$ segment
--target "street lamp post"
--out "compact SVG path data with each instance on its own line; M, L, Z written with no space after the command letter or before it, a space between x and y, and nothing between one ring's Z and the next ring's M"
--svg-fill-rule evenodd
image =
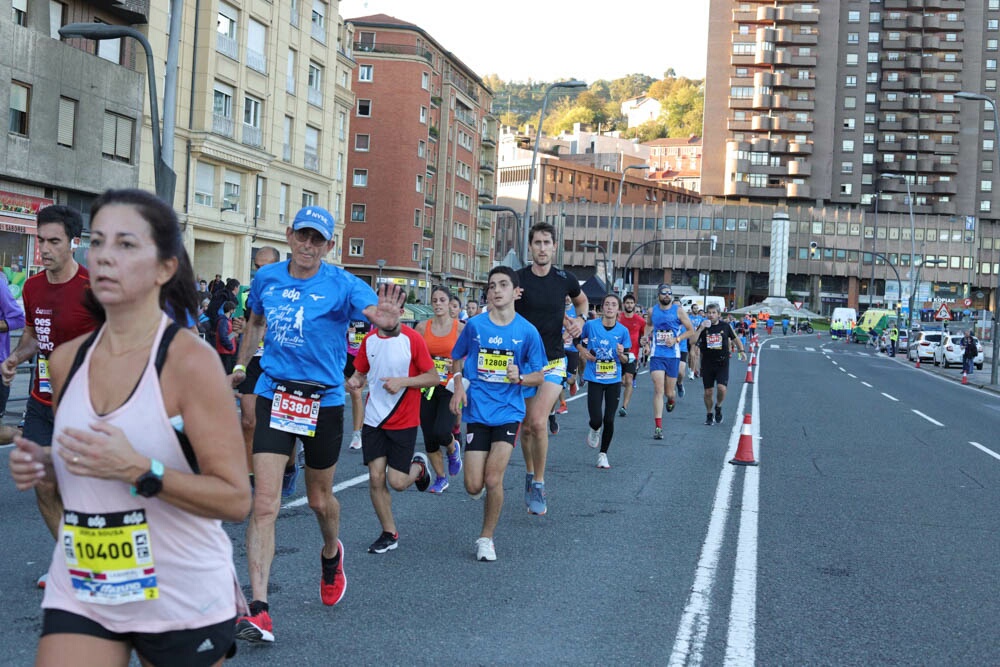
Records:
M1000 354L1000 338L997 334L998 322L998 300L996 290L993 296L994 300L993 319L991 330L992 345L991 384L996 385L998 381L998 365ZM994 132L1000 132L1000 115L998 115L996 100L983 94L962 91L954 94L954 98L980 101L986 103L991 107L994 118ZM998 164L1000 164L1000 141L993 141L998 152ZM971 280L970 282L970 294L971 292Z
M913 203L909 181L904 175L892 173L882 173L879 178L894 179L903 181L906 186L911 232L911 252L910 259L911 275L913 275L913 268L916 262L915 245L915 223L913 209ZM912 329L913 319L914 298L917 284L915 278L912 282L908 303L908 324L907 329ZM873 276L874 274L874 256L873 258ZM869 290L870 292L872 287L870 284Z
M635 164L623 167L620 179L614 211L610 223L608 247L607 248L612 264L615 260L616 256L614 243L615 239L615 227L618 222L618 213L620 208L625 177L628 171L632 169L648 170L650 166L646 165ZM615 271L613 263L610 269L610 276L611 280L615 280ZM608 288L608 292L613 291L613 284L609 283Z
M99 23L81 23L68 24L60 28L58 32L63 38L76 37L90 39L97 41L130 37L138 41L145 51L150 102L150 112L154 160L154 182L157 196L173 207L176 175L170 165L173 159L166 160L161 146L160 123L156 89L156 82L152 47L142 33L132 27ZM173 137L173 128L169 128L169 136Z
M522 236L524 260L526 266L530 258L528 243L528 228L531 223L530 212L534 179L543 121L546 113L548 97L551 91L557 88L572 89L586 88L588 84L579 80L552 83L546 88L543 99L543 104L540 111L539 116L529 173L528 189L524 214L521 219L522 225Z
M870 283L868 292L869 298L869 307L874 307L873 300L873 294L875 275L875 261L878 217L878 209L880 192L876 186L875 200L872 250L873 258ZM911 257L911 263L913 261Z
M609 276L608 269L608 257L605 248L596 243L584 242L579 245L583 248L592 249L599 251L604 259L605 279L605 286L608 292L610 292L611 288L608 283Z
M376 262L378 269L378 274L377 283L380 285L382 281L382 271L386 263L386 259L378 259Z
M505 212L509 213L514 217L515 225L514 227L515 231L519 229L521 220L518 212L512 208L507 206L495 204L482 204L478 206L479 210L494 212ZM512 268L517 269L522 268L514 247L514 241L512 237L511 246L501 263L508 265Z
M874 263L874 258L877 257L882 258L893 271L895 275L897 284L897 289L901 298L901 282L900 277L898 271L895 266L888 257L881 253L873 253L873 265Z

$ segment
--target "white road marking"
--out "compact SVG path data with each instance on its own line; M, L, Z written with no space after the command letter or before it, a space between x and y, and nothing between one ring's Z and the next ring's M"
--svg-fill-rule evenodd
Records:
M848 373L849 377L856 379L857 377L857 376L851 373Z
M771 349L780 349L780 346L776 344L770 344L769 347Z
M333 492L335 493L368 481L370 475L366 473L337 484L332 487ZM292 508L306 504L308 500L306 496L302 496L282 505L282 509Z
M838 367L841 371L846 373L847 372L845 368L843 367Z
M971 441L968 443L979 449L1000 461L1000 454L984 446L977 442Z
M917 410L913 409L912 412L937 426L942 427L945 425L940 422Z
M895 402L899 402L897 401L900 400L882 391L882 395L891 400Z
M863 381L862 380L862 384L870 388L872 388L873 384L872 386L870 383Z
M811 347L805 347L805 351L810 352L814 352L815 350L815 348Z
M870 353L864 352L859 352L861 351L855 353L858 354L860 356L870 357L871 355Z
M669 664L673 666L701 664L710 621L712 595L730 506L735 466L724 463L718 481L707 531L696 568L694 580L678 628ZM727 460L735 454L742 426L739 416L743 413L748 385L743 384L727 452Z

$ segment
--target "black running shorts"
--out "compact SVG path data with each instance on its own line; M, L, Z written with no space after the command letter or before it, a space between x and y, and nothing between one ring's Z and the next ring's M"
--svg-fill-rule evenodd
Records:
M327 469L337 464L342 443L344 406L320 407L315 437L301 437L307 467L319 470ZM253 453L273 453L291 456L295 446L296 435L270 427L271 400L260 398L255 403L256 424L253 442Z
M361 432L363 461L365 465L379 458L386 457L388 467L406 474L409 474L416 443L418 427L394 430L380 428L367 425L363 425Z
M470 423L466 424L466 451L477 451L490 452L493 442L504 442L514 446L520 424L515 422L498 426L492 426Z

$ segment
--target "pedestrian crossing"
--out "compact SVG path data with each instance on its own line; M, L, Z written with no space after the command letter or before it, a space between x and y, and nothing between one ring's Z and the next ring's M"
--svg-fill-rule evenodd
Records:
M797 352L829 354L853 354L862 357L886 357L881 353L877 353L872 350L845 349L839 346L817 348L812 346L801 347L792 345L786 345L774 343L768 343L762 346L769 350L775 350Z

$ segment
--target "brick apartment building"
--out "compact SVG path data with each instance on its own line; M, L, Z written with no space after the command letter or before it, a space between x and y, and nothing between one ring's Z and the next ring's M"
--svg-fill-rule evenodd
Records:
M344 266L360 277L399 284L423 298L428 282L444 281L466 298L480 296L491 265L491 217L478 212L479 202L493 202L495 189L497 120L490 112L493 96L480 77L418 26L384 14L347 19L354 31L353 53L357 64L352 85L356 98L348 143L346 205L342 259Z

